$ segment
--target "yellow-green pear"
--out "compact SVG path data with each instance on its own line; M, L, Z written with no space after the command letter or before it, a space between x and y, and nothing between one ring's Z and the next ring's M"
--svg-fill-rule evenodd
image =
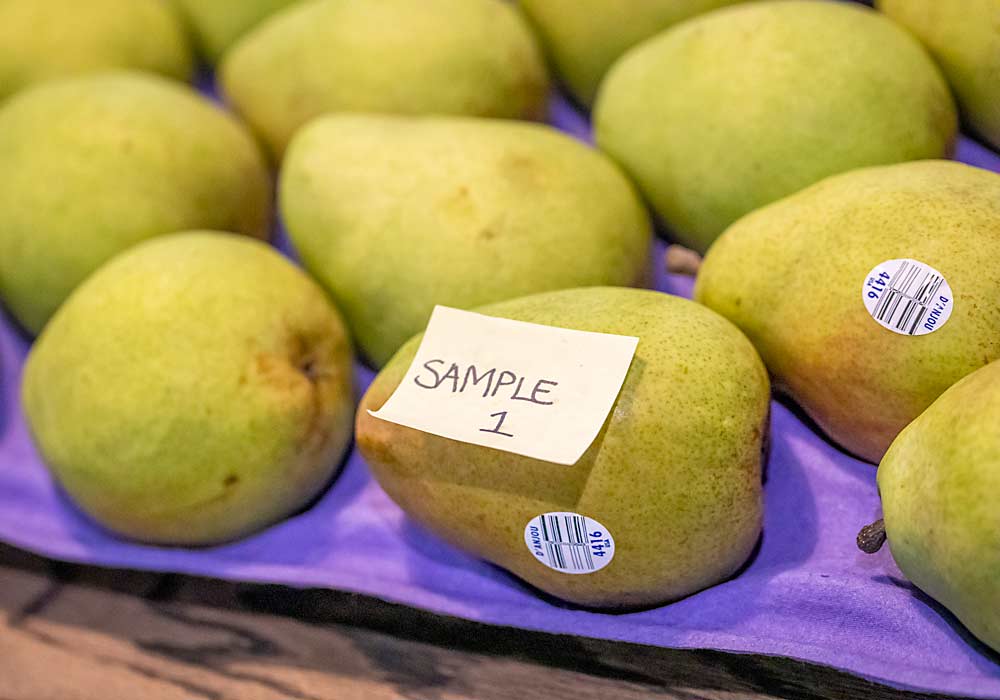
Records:
M1000 175L951 161L924 161L861 170L836 176L749 215L730 227L708 252L698 276L694 298L733 321L754 342L779 387L788 392L832 439L854 454L877 464L896 435L956 381L1000 356L1000 270L994 261L1000 259Z
M375 379L361 403L356 420L356 442L381 486L415 521L452 544L503 567L539 589L573 603L613 608L650 605L677 599L725 580L746 560L758 538L762 521L761 450L767 427L769 387L766 371L749 341L725 319L688 300L648 290L592 287L533 295L481 308L482 314L566 328L639 337L638 346L622 388L599 435L576 464L565 466L430 434L375 418L368 411L379 409L398 386L414 356L422 337L412 338ZM574 575L542 563L526 544L526 525L544 513L572 513L602 525L614 540L614 556L601 568Z
M1000 148L1000 18L1000 0L877 0L876 6L887 15L915 34L927 47L943 71L955 93L964 118L975 131L994 146Z
M221 82L224 93L279 159L295 131L312 118L330 112L352 111L409 114L446 114L507 118L540 118L545 112L548 84L544 62L530 30L515 8L503 0L315 0L297 5L269 19L235 45L221 65Z
M307 269L325 286L343 312L362 351L377 367L385 363L407 339L424 328L436 304L467 308L541 291L591 285L632 285L643 281L648 267L650 224L637 194L619 169L599 152L547 126L509 121L454 117L423 118L343 114L323 117L303 129L290 147L280 182L280 206L288 232Z
M24 327L36 334L69 293L89 274L116 253L144 239L180 230L205 227L265 237L269 231L271 187L266 163L252 136L234 119L188 87L148 74L121 72L54 81L25 90L0 106L0 296Z
M269 16L293 4L300 0L172 0L183 15L187 18L202 54L211 63L216 63L227 49L246 33Z
M29 353L23 381L23 406L37 446L54 476L81 509L114 533L146 542L185 545L211 544L243 536L288 515L311 500L330 480L349 442L354 409L349 341L341 320L321 289L297 268L261 241L218 232L189 232L146 241L109 261L80 286L48 325Z
M131 69L148 71L185 81L192 73L193 60L181 21L163 0L0 0L0 101L26 86L45 80L116 69Z
M537 31L556 71L578 100L587 106L592 102L600 82L610 66L632 46L680 22L708 11L747 0L520 0L520 6Z
M874 533L885 533L872 541L870 528L858 542L868 552L876 551L887 534L892 556L902 571L914 584L948 608L979 639L1000 653L1000 516L995 497L1000 487L1000 362L994 362L969 375L950 388L896 438L878 468L878 482L885 522L875 524Z
M885 17L862 5L814 0L753 2L716 10L676 26L632 49L609 71L595 106L596 142L623 165L678 241L703 253L721 232L742 215L800 190L828 176L860 167L948 156L957 130L955 107L943 77L918 41Z

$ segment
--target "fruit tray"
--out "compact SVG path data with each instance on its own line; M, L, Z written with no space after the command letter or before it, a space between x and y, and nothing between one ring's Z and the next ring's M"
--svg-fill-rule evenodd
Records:
M29 343L6 317L0 320L0 539L50 557L96 565L183 573L243 581L339 589L488 624L674 648L700 648L791 657L836 668L904 689L982 697L1000 697L1000 658L978 643L941 607L908 584L885 549L874 557L860 553L853 543L858 529L879 516L874 466L851 458L827 442L789 405L775 401L772 411L772 449L766 472L766 515L762 542L749 564L732 580L667 606L628 614L603 614L569 607L543 597L503 571L450 548L409 521L373 481L357 451L351 454L337 480L311 508L250 538L224 546L187 550L143 546L116 539L80 514L50 479L32 444L19 405L20 374ZM587 120L562 101L553 101L553 124L580 138L588 139ZM1000 156L964 139L956 152L960 160L1000 172ZM675 294L690 294L692 279L658 274L656 288ZM357 390L362 392L373 375L369 369L357 367Z

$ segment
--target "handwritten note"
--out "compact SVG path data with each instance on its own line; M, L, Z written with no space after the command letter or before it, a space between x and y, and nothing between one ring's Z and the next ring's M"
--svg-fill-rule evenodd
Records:
M506 451L564 465L574 465L597 437L623 384L638 343L639 338L581 331L505 319L439 306L434 311L414 360L397 389L377 412L369 412L375 417L447 438Z

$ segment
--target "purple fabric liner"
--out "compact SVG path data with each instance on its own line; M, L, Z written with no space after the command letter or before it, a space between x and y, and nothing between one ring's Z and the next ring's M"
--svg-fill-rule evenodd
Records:
M542 598L505 572L447 546L409 521L372 480L361 457L353 452L339 478L312 508L239 542L214 548L185 550L143 546L114 538L79 513L52 482L33 446L19 406L21 367L29 344L4 317L0 333L0 540L54 558L97 565L193 574L226 579L348 590L451 616L502 626L676 648L696 648L784 656L829 666L904 689L1000 698L1000 657L972 639L944 609L908 584L886 550L869 557L855 549L857 529L879 516L874 466L852 459L820 437L786 403L773 403L771 456L767 468L765 526L761 546L750 564L734 579L667 606L629 614L604 614L576 609ZM558 98L553 103L553 123L579 138L590 138L586 118ZM1000 156L964 138L956 157L969 163L1000 172ZM688 296L691 279L657 274L657 289ZM369 383L373 372L360 366L356 375L359 393ZM662 245L655 251L657 269Z

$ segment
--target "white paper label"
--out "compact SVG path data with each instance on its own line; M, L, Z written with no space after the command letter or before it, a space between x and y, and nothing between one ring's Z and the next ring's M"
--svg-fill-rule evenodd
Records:
M416 356L396 391L372 416L440 436L565 465L575 464L598 435L621 388L638 343L638 338L573 330L503 319L440 306L434 310Z
M524 536L527 547L539 562L552 569L569 574L584 574L596 572L608 565L614 556L615 548L614 540L609 531L597 521L582 515L570 512L548 512L531 519L526 526Z
M930 333L944 325L951 315L954 297L951 288L940 272L928 265L912 259L892 259L884 262L874 268L865 279L862 290L864 304L872 318L885 328L902 335L922 335Z

